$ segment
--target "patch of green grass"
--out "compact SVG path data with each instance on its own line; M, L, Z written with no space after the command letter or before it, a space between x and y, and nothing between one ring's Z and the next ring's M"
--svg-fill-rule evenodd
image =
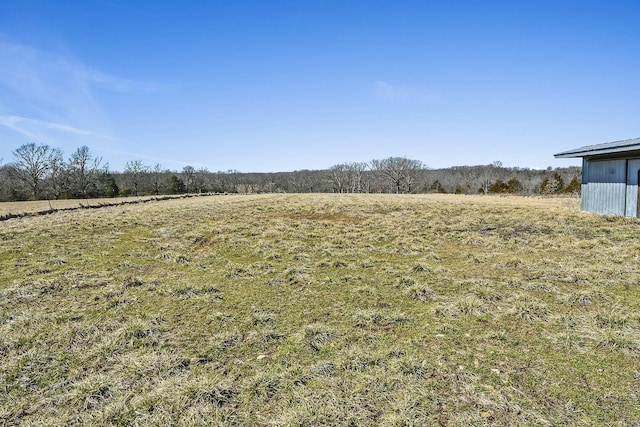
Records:
M640 281L638 220L584 215L560 199L490 197L359 195L268 195L189 199L68 212L4 221L0 236L0 425L589 425L640 424Z

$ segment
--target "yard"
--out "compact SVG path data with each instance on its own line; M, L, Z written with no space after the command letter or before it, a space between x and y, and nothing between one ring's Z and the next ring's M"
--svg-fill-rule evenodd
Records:
M580 213L577 199L434 195L348 195L312 194L205 197L64 212L0 221L0 425L513 425L627 425L640 423L640 221Z

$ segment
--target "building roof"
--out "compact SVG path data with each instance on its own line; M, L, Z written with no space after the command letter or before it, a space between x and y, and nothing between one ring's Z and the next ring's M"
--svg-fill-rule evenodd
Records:
M587 157L629 152L636 152L640 151L640 138L612 142L587 146L582 147L559 153L554 155L554 157L559 158Z

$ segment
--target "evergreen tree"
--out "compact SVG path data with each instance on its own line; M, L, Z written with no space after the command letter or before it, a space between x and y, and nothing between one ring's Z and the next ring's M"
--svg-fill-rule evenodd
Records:
M562 177L558 172L554 172L551 176L545 177L540 186L540 194L558 194L562 192L564 187L564 183Z
M577 177L579 176L573 176L573 177L569 183L563 190L564 193L571 193L580 194L581 192L581 186L582 188L581 180Z
M182 194L186 192L186 188L185 184L182 179L175 175L173 175L168 178L167 183L167 187L170 194Z

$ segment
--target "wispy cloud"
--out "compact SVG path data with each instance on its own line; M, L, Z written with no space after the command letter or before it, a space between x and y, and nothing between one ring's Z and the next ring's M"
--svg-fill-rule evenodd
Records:
M111 8L125 11L130 12L137 12L137 10L128 6L124 6L115 2L111 1L99 0L94 0L95 3Z
M108 135L63 124L24 117L11 115L2 115L0 119L0 138L5 141L20 141L11 146L0 146L0 156L9 159L11 151L24 143L33 142L40 144L46 144L60 149L65 153L70 153L79 147L86 145L99 155L103 155L110 150L126 145L126 142ZM15 135L22 136L16 140Z
M35 140L44 141L48 140L48 134L52 131L63 133L76 136L84 136L96 138L115 140L112 137L62 124L61 124L23 117L10 115L8 116L0 116L0 125L13 130Z
M84 129L101 130L108 127L109 119L98 101L98 90L105 90L122 93L136 93L162 90L164 86L154 83L144 82L113 76L91 67L71 55L46 52L27 45L12 42L0 34L0 97L4 102L0 114L28 117L48 122L57 123Z
M374 92L375 96L381 99L391 101L400 100L404 100L408 99L410 94L410 90L406 87L399 86L388 83L384 81L376 81L374 85Z
M113 136L113 125L107 112L102 108L100 97L107 91L126 95L162 91L168 87L152 82L142 82L110 75L92 67L70 54L53 53L15 42L0 34L0 135L4 141L12 141L0 144L0 157L9 158L9 144L16 146L28 142L45 143L69 151L85 144L99 151L119 150L131 144Z
M98 87L101 87L110 90L125 93L148 93L157 92L169 88L170 85L156 83L154 82L142 82L128 79L118 78L111 76L95 70L89 70L88 80Z
M97 154L118 160L119 167L123 167L125 160L139 159L153 163L159 163L172 167L181 167L191 164L196 167L201 167L199 163L189 163L178 160L154 156L125 149L124 147L137 145L137 144L110 136L62 124L13 115L0 116L0 136L4 128L24 136L28 141L47 144L61 149L66 153L70 153L82 145L86 145ZM10 158L8 149L1 157L6 156L5 160Z
M374 81L372 92L374 97L381 100L390 102L411 101L417 101L426 102L439 100L440 96L438 92L426 88L422 86L416 86L397 84L380 80L375 82Z
M11 110L3 113L34 117L50 122L93 125L104 122L106 118L93 97L90 77L91 71L80 63L74 63L63 57L46 53L30 47L5 41L0 38L0 92L5 100L10 99Z

